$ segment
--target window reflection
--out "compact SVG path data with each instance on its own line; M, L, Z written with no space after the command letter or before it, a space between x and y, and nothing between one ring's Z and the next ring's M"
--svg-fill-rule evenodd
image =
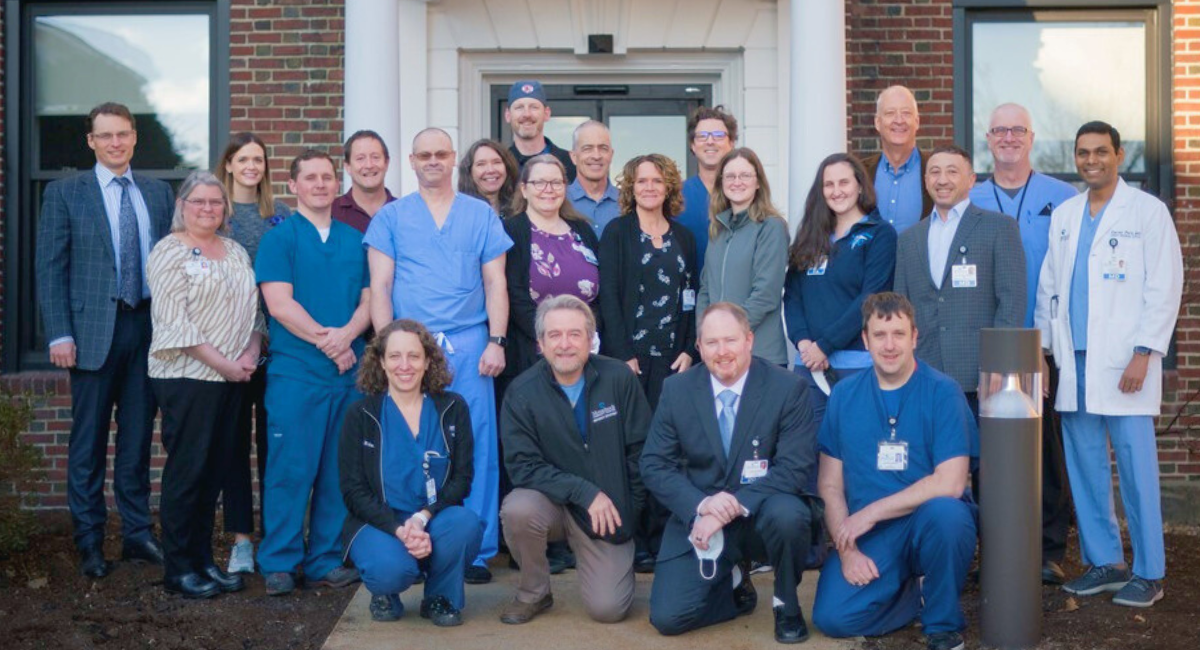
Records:
M611 116L609 124L616 154L613 165L614 169L620 170L627 161L637 156L652 153L664 154L674 160L683 173L687 168L686 115L670 115L668 116Z
M127 104L137 119L138 137L134 166L144 169L165 169L206 167L209 159L210 56L208 15L108 15L104 16L42 16L35 18L33 39L35 146L38 168L45 171L92 167L94 155L80 144L85 141L84 118L92 107L106 100Z
M1144 23L1131 21L1079 22L977 22L972 29L972 79L973 132L976 172L991 172L994 165L985 137L992 109L1003 102L1016 102L1028 108L1033 116L1035 137L1032 159L1033 169L1048 173L1075 173L1073 146L1075 132L1082 123L1098 119L1111 123L1120 131L1127 156L1121 172L1146 173L1146 36Z

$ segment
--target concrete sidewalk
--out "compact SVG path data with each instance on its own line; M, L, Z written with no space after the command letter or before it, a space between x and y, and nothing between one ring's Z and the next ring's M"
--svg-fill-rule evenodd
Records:
M507 568L494 567L495 580L489 585L468 585L463 626L440 629L418 615L423 590L418 585L401 596L406 610L402 620L385 624L372 621L368 609L370 594L361 586L324 645L325 650L492 650L514 648L522 650L585 650L605 648L628 650L688 649L741 650L785 647L774 642L771 604L772 573L753 575L760 603L752 615L676 637L662 637L648 622L651 575L638 575L634 604L629 617L622 623L609 625L593 622L584 614L575 570L551 578L555 606L529 623L516 626L499 623L500 610L514 595L517 573ZM800 588L800 600L812 637L799 647L808 650L847 649L860 647L856 641L838 641L822 636L811 623L811 610L818 573L806 572Z

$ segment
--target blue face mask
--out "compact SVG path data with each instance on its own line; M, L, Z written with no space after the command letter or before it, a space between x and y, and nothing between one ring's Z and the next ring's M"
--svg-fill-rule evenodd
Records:
M694 551L699 561L699 569L701 577L706 581L710 581L715 578L717 571L717 562L723 551L724 545L724 537L723 530L718 530L708 539L708 548L703 550L693 544ZM706 562L711 562L711 571L706 571Z

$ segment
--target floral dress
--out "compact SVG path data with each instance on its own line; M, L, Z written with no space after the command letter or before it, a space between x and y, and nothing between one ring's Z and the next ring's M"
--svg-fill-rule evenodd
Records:
M644 356L661 357L669 355L675 346L676 322L681 318L683 292L689 271L682 251L669 231L663 237L662 248L654 248L651 236L643 232L640 237L641 271L638 288L639 302L635 317L633 344L636 354Z

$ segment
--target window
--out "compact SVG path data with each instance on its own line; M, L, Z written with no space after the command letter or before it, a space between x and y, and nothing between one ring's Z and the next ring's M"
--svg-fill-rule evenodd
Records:
M7 96L8 176L21 190L6 197L6 247L5 371L47 368L47 357L33 281L36 226L43 190L49 182L93 168L96 157L86 145L86 116L93 106L108 100L128 105L137 120L138 144L131 166L139 172L177 183L192 169L209 167L217 146L217 136L228 131L228 93L212 91L228 87L228 0L197 2L145 2L103 3L22 2L9 0L6 15L21 17L10 21L6 40L10 52L18 52L8 62L8 79L18 79Z
M985 137L992 110L1001 103L1016 102L1031 110L1035 135L1032 163L1035 170L1077 183L1073 154L1074 135L1080 124L1097 119L1111 123L1120 131L1127 156L1121 172L1126 181L1164 195L1170 187L1169 102L1169 35L1161 31L1169 12L1165 2L1122 2L1120 8L1104 9L1104 3L1091 3L1087 9L1055 8L1078 3L1063 2L955 0L955 117L957 138L974 152L976 173L989 175L994 165ZM1127 8L1141 3L1145 8Z

